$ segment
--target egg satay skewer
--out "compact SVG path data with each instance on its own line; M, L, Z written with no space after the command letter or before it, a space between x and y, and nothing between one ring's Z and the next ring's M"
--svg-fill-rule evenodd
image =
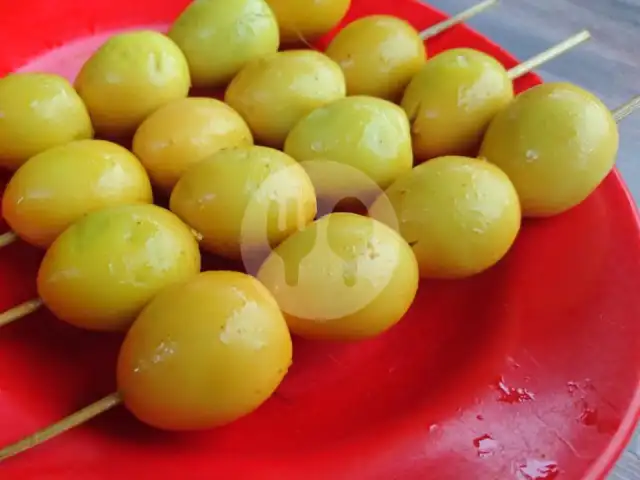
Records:
M154 187L166 195L170 194L176 183L189 166L223 149L250 145L254 145L254 136L246 122L229 104L213 98L201 97L189 97L171 102L158 109L144 120L134 134L131 151L136 155L146 170Z
M398 225L400 234L412 246L423 278L455 279L475 275L495 265L509 252L518 235L522 218L543 208L572 207L587 197L611 171L614 159L617 134L616 123L640 106L640 98L635 98L612 113L593 95L567 84L544 83L519 96L498 118L498 130L489 132L491 146L478 158L451 155L435 158L413 168L411 173L400 178L380 196L369 211L371 216L393 226ZM540 101L538 112L526 107ZM501 138L506 143L503 152L498 142ZM565 113L556 108L559 103ZM567 109L566 102L574 107Z
M37 284L39 298L28 301L0 315L0 327L45 306L59 319L77 327L97 331L126 331L135 317L146 303L161 289L189 278L200 271L201 263L199 245L190 228L172 212L152 204L110 206L87 214L63 231L47 250L38 271Z
M418 286L418 266L409 246L394 230L369 217L346 213L332 213L312 223L310 228L294 233L270 254L255 278L242 273L221 271L200 273L183 284L160 292L144 309L127 334L119 357L117 375L119 391L109 395L53 425L13 445L0 449L0 461L31 448L123 403L140 420L154 427L169 430L190 430L220 426L253 410L273 392L282 379L291 361L290 329L304 338L353 340L373 337L392 327L400 320L414 299ZM213 370L214 375L224 375L222 367L236 375L238 368L254 368L244 389L254 398L247 402L237 402L223 410L228 413L216 419L215 410L243 392L212 391L208 388L193 387L193 373L205 364L220 365L221 371ZM337 274L345 268L345 260L357 263L365 258L379 267L348 271L354 284L360 285L358 294L347 299L344 290L355 286L344 283L342 275L317 275L318 271L326 272L327 264ZM319 286L333 291L344 300L329 308L320 304L296 302L305 292L316 291ZM287 288L285 275L307 253L315 266L307 266L298 286ZM186 342L195 338L201 345L202 337L207 339L207 362L202 362L202 355L184 353L199 350ZM180 387L181 378L168 380L157 373L166 366L167 375L188 375L187 395ZM235 355L253 355L250 365L234 366ZM319 233L331 235L332 243L308 241L317 238ZM372 277L388 279L383 285L360 281ZM202 396L183 405L179 402L193 392ZM220 347L229 356L222 361L216 352ZM178 394L162 391L169 385ZM228 389L237 389L239 384L234 381ZM257 369L253 361L265 362ZM314 243L313 252L307 252L309 245ZM194 413L193 404L202 405ZM217 362L210 361L209 356L216 356ZM161 402L164 408L152 408ZM232 352L242 344L242 351ZM389 304L388 298L399 300Z
M19 238L36 247L46 249L64 229L86 213L108 206L125 204L152 203L153 197L151 183L148 175L138 158L122 146L104 140L84 139L53 147L30 158L17 169L7 184L2 196L2 216L12 230L0 236L0 248L9 245Z
M174 142L170 142L169 146L162 149L156 145L151 147L154 132L148 133L149 128L144 128L144 134L142 130L138 136L139 140L135 146L140 152L136 151L145 165L152 175L153 184L160 183L161 187L166 187L165 182L169 189L175 181L176 175L180 172L172 171L160 171L167 170L167 158L174 160L178 157L185 158L194 156L182 155L184 148L176 147ZM447 29L465 21L493 6L497 4L499 0L486 0L448 19L421 32L420 37L424 39L430 38L441 33ZM169 111L178 116L187 113L186 110L191 107L190 101L194 106L197 101L203 103L207 101L214 102L209 99L194 100L186 99L183 106L179 101L173 103L152 116L154 122L162 121L162 115L169 116ZM39 80L42 76L41 83L49 85L54 81L45 76L34 74L15 74L15 79L18 86L22 83ZM14 242L20 237L19 233L13 232L6 232L0 236L0 248L8 245ZM89 133L83 135L90 136L94 134L85 108L83 111L87 120L79 119L80 122L85 121L88 125L87 129ZM215 106L208 106L206 105L202 109L207 106L211 111ZM153 123L150 118L145 124ZM110 60L105 58L106 65ZM253 139L248 139L247 142L251 143ZM171 165L176 165L176 162L170 162ZM113 41L121 41L120 37ZM41 222L30 222L33 224L38 224ZM122 37L129 42L128 37ZM154 177L161 177L161 181ZM147 39L151 42L151 36ZM71 85L66 86L71 89ZM81 99L77 100L81 103ZM203 148L200 150L207 150Z
M592 38L588 30L584 30L520 64L508 70L496 59L480 51L467 48L459 48L447 50L430 59L411 80L404 92L400 104L411 121L413 151L417 163L445 155L456 155L471 156L475 155L489 123L497 113L506 107L515 97L513 81Z
M351 211L367 206L398 178L413 169L410 124L404 111L395 103L379 98L368 96L349 96L317 109L302 118L294 127L286 138L283 151L301 163L312 179L320 205L324 210L331 211L335 209Z
M490 8L498 5L501 0L485 0L439 23L420 32L420 36L423 40L427 40L457 25L467 21L479 14L482 13Z
M94 132L87 108L69 81L58 74L28 73L11 73L0 80L0 166L14 172L30 158L51 148L76 140L93 138ZM15 242L18 237L13 231L0 235L0 248ZM65 123L51 120L65 117Z
M140 419L157 427L178 430L177 424L190 419L191 412L180 411L180 402L173 402L177 414L162 418L152 415L144 417L147 406L153 406L153 396L157 397L161 386L155 382L140 388L140 381L130 372L140 370L140 365L151 353L137 346L141 344L155 345L166 336L166 324L177 325L177 321L172 322L172 309L176 309L176 302L188 307L201 304L205 300L211 302L211 297L198 298L197 303L192 297L195 292L203 292L203 289L189 289L181 286L162 293L152 300L140 315L128 334L119 357L118 366L118 377L119 391L113 393L58 422L26 438L0 450L0 462L36 446L90 420L95 417L123 403ZM619 119L627 115L640 104L640 100L636 98L615 111L614 115ZM162 338L154 338L154 329L158 322L159 316L163 325ZM196 423L190 422L187 429L204 426L201 416ZM224 422L207 422L207 427L213 427ZM225 275L229 272L208 272L208 275ZM153 341L141 342L139 338L148 339L147 334ZM172 350L167 356L170 360L176 351ZM281 355L279 359L287 359L289 355ZM153 368L162 368L163 362L158 362L159 366ZM189 372L193 370L193 364L189 364ZM131 389L125 394L127 385ZM196 325L201 327L201 322L197 321ZM184 367L179 358L179 366ZM225 418L224 421L229 421L233 418ZM163 386L170 382L163 381ZM206 315L209 322L211 316ZM222 321L227 322L223 315ZM202 332L197 332L192 338ZM272 363L274 357L269 357ZM171 382L173 388L176 382ZM181 352L189 349L180 349ZM283 364L287 362L276 362Z
M224 102L239 113L249 126L257 143L275 148L281 149L288 134L300 119L314 110L338 100L346 97L346 85L343 72L337 63L324 54L313 49L298 49L281 51L250 62L241 69L225 89Z
M395 227L412 249L418 264L421 278L452 280L466 278L480 273L498 263L510 250L520 231L522 216L517 192L507 175L491 163L477 158L450 155L436 158L415 167L407 174L402 176L378 197L369 210L369 215L390 226Z
M32 73L14 73L0 80L0 163L23 177L19 180L10 179L8 189L17 185L16 190L34 173L34 168L22 169L28 163L38 163L38 169L43 173L45 164L55 157L74 156L79 171L93 176L94 183L98 174L97 168L92 172L91 160L96 160L97 152L86 152L92 159L83 159L80 151L66 145L90 145L98 151L99 142L78 144L77 141L93 138L95 133L103 137L118 138L129 136L148 114L174 99L187 97L190 84L187 62L179 48L166 36L154 31L138 31L114 35L98 48L83 65L73 85L59 75ZM103 152L101 171L104 184L95 190L98 195L88 195L87 202L90 207L97 196L108 197L108 189L116 194L118 180L127 190L136 176L128 166L118 178L117 165L112 165L110 176L106 173L109 152ZM7 207L14 213L40 209L46 200L41 196L37 201L26 194L27 205ZM24 233L18 229L15 233L8 232L0 238L0 248L14 242L19 237L25 239ZM65 183L71 182L73 187L81 187L68 158L65 173L73 172L64 178ZM32 243L46 248L52 239L49 234L43 238L26 238ZM20 221L22 228L36 230L45 222L35 221L31 217L30 222ZM82 203L78 190L75 205L70 211L76 213ZM17 229L7 217L7 208L3 200L3 215L12 229ZM49 209L45 208L53 224L57 223L56 215ZM62 174L48 170L50 178L60 180ZM122 164L124 154L117 152L116 162ZM163 62L147 62L149 58L163 58ZM44 195L49 194L53 187L48 183ZM38 200L41 205L37 208L33 206ZM85 193L92 193L89 188L85 188ZM64 189L58 184L59 193ZM70 196L75 188L69 188Z
M343 61L341 66L339 57L335 59L313 48L287 50L267 55L247 63L233 78L226 88L224 101L239 113L249 125L257 143L274 148L282 149L287 136L293 127L306 115L318 108L343 98L348 94ZM403 64L408 67L415 59L421 66L424 59L423 39L405 22L394 17L373 16L356 21L356 30L369 29L369 33L376 29L385 30L377 24L379 18L382 23L388 22L391 30L396 28L401 35L407 35L412 38L411 44L414 48L405 59L401 50L397 50L397 62L393 64L391 76L398 75ZM318 23L318 19L309 13L308 9L332 10L326 14L337 15L337 5L331 2L299 2L292 6L290 0L272 2L280 10L279 16L284 18L286 26L280 25L290 39L291 25L298 19L310 29ZM469 18L496 3L492 0L478 5L421 33L424 37L430 37ZM347 48L352 40L347 37L346 44L338 48ZM398 44L397 49L406 48L406 44ZM375 96L386 97L383 93L377 91ZM385 70L384 77L386 83L389 73ZM374 38L373 42L379 42L380 38ZM336 52L335 48L328 53Z
M321 204L352 210L360 205L368 206L385 189L413 168L415 150L412 146L417 132L411 126L408 115L400 106L388 100L364 95L356 95L340 99L314 110L298 121L288 134L284 144L284 151L304 165L312 179ZM588 32L583 32L525 62L527 70L549 59L553 58L588 38ZM508 84L509 93L514 89L505 68L492 58L482 53L476 52L484 59L498 66L503 84ZM463 117L454 125L449 125L452 132L441 132L436 140L454 135L458 129L464 132L468 125ZM487 86L478 81L482 88L478 93L480 103ZM373 138L386 148L371 147ZM454 89L456 97L448 99L449 103L456 101L459 91ZM430 63L438 61L438 56L427 63L426 69ZM469 113L472 122L476 121L473 114ZM357 199L356 203L349 199Z
M227 423L255 409L263 399L259 400L243 410L221 419L214 414L218 404L206 411L209 415L200 415L196 412L197 420L193 420L192 402L188 402L189 408L185 410L182 394L174 404L177 414L169 418L150 415L145 417L145 410L153 411L154 398L166 398L165 386L170 383L173 392L183 390L175 388L175 382L157 381L148 382L146 388L139 386L142 382L132 373L140 373L142 364L157 351L147 351L149 345L156 345L166 338L167 326L179 333L187 330L182 326L185 318L194 318L193 324L199 328L187 338L199 338L202 334L203 324L211 322L211 310L218 314L215 319L213 330L218 331L218 324L223 327L229 317L219 313L225 309L212 297L213 293L230 287L237 296L238 282L254 282L257 290L266 289L253 278L237 272L206 272L198 275L192 280L161 292L145 307L127 334L118 361L118 380L119 390L50 426L0 450L0 462L34 447L92 419L97 416L122 404L128 407L137 418L156 427L174 430L192 430L202 428L210 428ZM274 327L269 333L282 348L274 348L276 355L268 357L269 365L279 366L278 372L283 374L270 386L269 395L277 388L291 360L290 337L287 343L286 322L280 322L275 313L270 311L265 314ZM612 114L618 122L640 107L640 95L616 109ZM179 372L188 371L191 375L194 365L190 357L185 356L186 360L178 359ZM207 282L217 287L210 290L189 288L192 282ZM277 305L272 296L270 301L259 305L266 307ZM205 395L207 403L218 398ZM163 362L157 362L153 368L162 368ZM159 333L154 331L158 324L162 327ZM168 357L172 357L176 350L170 350ZM172 314L176 310L182 312L179 316ZM181 353L191 349L180 348ZM229 368L230 363L225 362L225 368ZM190 389L188 393L200 393ZM196 299L191 298L195 295L202 295ZM206 302L209 308L201 307ZM254 318L253 312L248 318ZM174 318L181 318L179 323Z
M236 112L223 112L223 105L212 105L215 101L211 99L185 99L172 102L160 109L143 122L134 140L134 151L148 170L154 184L159 186L165 191L172 188L185 165L185 160L176 163L175 159L188 159L191 163L218 146L227 146L231 143L253 143L250 132L243 132L241 127L246 127ZM172 142L154 142L157 136L166 134L169 127L173 127L174 136L184 136L184 126L169 125L167 120L171 115L179 119L188 114L192 120L188 125L202 130L212 123L204 117L213 115L215 108L229 117L229 123L234 123L238 139L217 139L196 143L201 146L196 152L192 142L190 147L172 137ZM453 26L465 21L499 2L497 0L486 0L422 32L421 37L428 38L434 36ZM0 248L7 246L23 236L12 231L0 235ZM17 83L38 80L38 75L23 74L15 76ZM118 36L110 42L135 42L137 37ZM143 40L153 41L152 33L145 33ZM109 66L111 59L106 57L101 65ZM89 122L89 135L94 135ZM30 221L30 225L38 225L42 223ZM88 115L85 108L84 112L88 122ZM231 136L227 131L226 136ZM193 116L197 112L199 116Z
M543 218L561 214L577 206L589 197L611 172L614 167L618 152L620 132L617 124L640 107L640 101L637 96L612 112L599 98L587 90L566 82L550 82L533 87L515 98L504 110L498 113L489 126L480 147L479 156L496 165L507 174L517 190L523 217Z
M167 122L161 118L168 115L180 117L196 107L205 111L205 106L196 103L209 101L213 103L218 101L203 99L187 99L174 102L161 109L144 122L135 138L134 148L156 183L169 177L166 187L170 189L186 166L185 162L171 162L173 171L166 171L167 159L186 158L195 158L194 154L203 155L229 143L230 140L217 140L196 152L191 147L186 149L180 145L186 142L158 142L156 136L167 136ZM485 110L473 113L474 121L469 123L470 114L465 114L465 122L449 117L454 126L444 129L442 117L438 116L434 119L420 117L418 126L414 117L412 133L415 154L420 158L421 142L436 142L441 147L446 149L438 154L469 153L458 151L447 151L452 142L476 147L478 131L483 133L490 116L513 96L511 81L504 77L502 86L509 85L491 99L485 99L490 111L488 115ZM510 70L507 74L509 78L516 78L537 67L589 39L590 35L588 31L584 31L561 43ZM417 85L418 90L407 89L403 105L408 113L418 117L420 112L413 111L411 105L418 101L418 107L424 110L427 102L422 101L422 95L420 88L424 83ZM234 129L240 132L237 139L232 140L236 144L249 143L253 141L249 133L243 134L240 130L248 130L238 114L228 109L230 117L234 117ZM504 72L504 68L496 61L479 52L466 50L497 69L498 73ZM0 247L9 244L16 239L16 235L9 232L0 238ZM211 123L206 119L192 122L203 130ZM431 66L436 58L439 60L457 53L453 51L448 51L431 60ZM219 107L207 104L209 111L202 113L205 117ZM28 225L31 230L41 222L29 221ZM433 133L439 128L446 130L437 135ZM428 110L425 117L433 115L434 110ZM422 130L429 132L427 138L421 134ZM230 129L225 135L229 136L233 133ZM154 122L159 125L148 128ZM173 127L172 136L177 131Z
M405 20L389 15L370 15L354 20L339 31L327 47L325 53L341 67L345 76L348 95L367 95L394 101L398 101L404 89L411 79L423 66L427 59L426 41L498 4L498 0L486 0L466 10L420 32Z
M167 35L182 51L188 64L192 86L198 88L220 88L227 84L247 62L278 51L280 41L276 17L265 0L200 0L187 5L169 27ZM224 44L224 48L219 47Z
M47 248L60 232L82 214L102 206L131 203L152 203L151 185L164 193L168 194L187 167L224 148L253 144L253 137L249 128L240 115L226 104L216 99L191 97L172 101L157 110L143 121L133 138L132 152L116 144L102 140L75 141L46 151L28 160L9 180L2 199L3 214L12 231L0 236L0 249L20 238L40 248Z
M83 64L74 81L74 86L87 108L97 135L101 137L120 140L130 138L142 121L154 111L173 100L187 97L191 86L191 82L187 60L183 52L172 40L162 33L151 30L139 30L115 34L106 40Z
M94 130L88 110L82 99L69 81L60 75L48 73L26 72L15 72L0 78L0 167L10 171L15 171L30 158L51 148L76 140L94 138Z
M268 399L284 378L292 362L292 340L285 320L273 296L257 279L244 273L224 271L198 273L184 282L161 291L143 308L126 335L118 357L116 373L118 390L61 421L14 444L0 449L0 462L31 448L122 404L139 420L153 427L171 431L184 431L210 429L227 424L252 412ZM225 385L224 390L211 389L211 385ZM194 384L193 378L205 380ZM242 382L229 380L242 377Z
M249 261L255 256L259 256L313 220L317 212L316 194L311 180L303 167L289 155L271 148L259 146L244 146L220 151L189 168L174 187L170 202L171 212L152 206L180 219L189 231L194 245L197 241L203 250L232 260ZM39 299L32 299L0 314L0 327L15 321L46 305L58 316L65 317L64 311L52 307L41 291ZM62 241L60 236L52 246L60 250L56 243L64 245L73 239L74 234L64 231ZM45 256L40 272L47 271L47 258L58 256L50 247ZM44 274L39 272L39 287L43 284ZM107 255L109 251L106 245L102 255Z
M42 299L37 298L25 302L0 314L0 327L1 327L21 318L27 316L36 311L44 305ZM202 240L202 235L198 232L190 228L192 234L198 242ZM12 231L2 236L8 236L8 234L14 235Z

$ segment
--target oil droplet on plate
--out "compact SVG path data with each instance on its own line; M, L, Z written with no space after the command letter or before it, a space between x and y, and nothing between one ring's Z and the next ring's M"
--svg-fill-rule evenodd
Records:
M520 366L517 362L513 357L508 357L507 360L507 362L512 369L516 370L520 368Z
M580 422L587 426L594 426L598 425L598 410L590 408L586 405L585 405L579 417Z
M577 383L572 381L571 381L567 383L567 389L569 393L569 394L573 395L574 393L580 389Z
M477 450L477 455L481 458L485 458L493 455L497 451L499 447L499 443L493 439L490 435L486 434L473 440L473 444Z
M518 465L517 474L517 478L520 480L553 480L558 476L559 472L557 463L548 461L536 460L528 460L526 463Z
M535 395L531 392L524 388L516 388L508 387L505 383L504 379L501 377L497 382L496 388L499 392L498 401L513 404L518 403L522 403L526 401L531 401L535 399Z
M604 413L597 408L592 406L583 398L577 405L580 410L577 420L584 425L588 427L595 427L599 433L606 434L613 434L618 430L621 419L616 415L612 415Z

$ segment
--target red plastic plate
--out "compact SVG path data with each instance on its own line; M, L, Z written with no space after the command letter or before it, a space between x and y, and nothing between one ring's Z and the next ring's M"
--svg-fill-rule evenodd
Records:
M363 343L335 344L296 341L294 368L275 396L256 413L227 428L199 434L169 434L147 429L122 408L0 465L0 479L108 480L113 478L275 480L504 479L601 478L614 463L634 428L640 409L640 295L640 256L639 225L634 204L616 171L583 205L555 219L527 222L511 254L493 270L467 281L422 283L418 299L404 320L384 336ZM114 390L114 361L121 338L76 331L43 312L0 330L0 445L12 442ZM77 1L23 0L0 4L0 74L16 69L53 71L73 77L80 63L109 33L128 28L166 25L187 5L187 0L109 0ZM0 251L0 309L4 310L35 296L35 276L41 253L17 243ZM365 14L386 13L408 19L420 30L443 19L441 14L413 0L354 0L347 22ZM459 45L484 50L510 67L518 63L508 53L477 34L460 25L429 42L430 54ZM516 83L520 91L540 81L531 74Z

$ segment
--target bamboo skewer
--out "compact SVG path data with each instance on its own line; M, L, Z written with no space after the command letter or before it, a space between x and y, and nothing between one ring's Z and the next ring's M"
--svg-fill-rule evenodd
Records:
M105 412L121 404L122 400L120 394L116 392L105 397L76 412L60 421L26 438L7 447L0 449L0 462L34 447L92 419L100 414Z
M528 73L542 65L556 58L562 54L583 43L590 39L591 35L588 30L584 30L549 49L512 68L508 71L508 75L511 80L514 80Z
M18 237L14 232L10 231L0 235L0 248L2 248L15 242L18 238Z
M619 123L640 107L640 95L638 95L616 109L612 112L615 121Z
M473 6L468 9L461 12L452 17L424 30L420 33L420 37L424 40L431 38L453 27L466 21L492 7L498 4L500 0L486 0Z
M0 327L4 326L30 314L34 312L44 305L40 298L36 298L25 302L0 314Z

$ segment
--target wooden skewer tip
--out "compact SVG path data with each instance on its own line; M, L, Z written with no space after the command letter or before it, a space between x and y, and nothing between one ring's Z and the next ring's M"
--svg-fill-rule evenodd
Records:
M588 30L584 30L552 47L509 70L508 73L510 79L514 80L524 75L529 73L540 66L556 58L570 50L592 38L591 34Z
M612 114L616 122L620 122L640 108L640 95L638 95L633 98L614 110Z
M437 35L454 26L464 22L492 7L496 6L500 0L485 0L463 11L452 17L424 30L420 33L420 37L424 40L426 40Z
M43 302L39 297L25 302L2 313L0 313L0 327L5 326L31 314L43 306ZM192 228L190 229L197 242L201 242L203 239L203 235L199 232ZM1 241L2 236L0 236L0 243ZM4 245L0 244L0 248Z
M0 235L0 248L2 248L11 244L18 240L18 236L13 232L11 231Z
M0 449L0 462L39 445L73 428L78 426L115 407L122 403L122 398L119 393L115 392L74 413L60 421L45 428L15 443Z
M34 312L44 305L41 299L37 298L25 302L15 307L0 314L0 327L5 326L26 316Z

